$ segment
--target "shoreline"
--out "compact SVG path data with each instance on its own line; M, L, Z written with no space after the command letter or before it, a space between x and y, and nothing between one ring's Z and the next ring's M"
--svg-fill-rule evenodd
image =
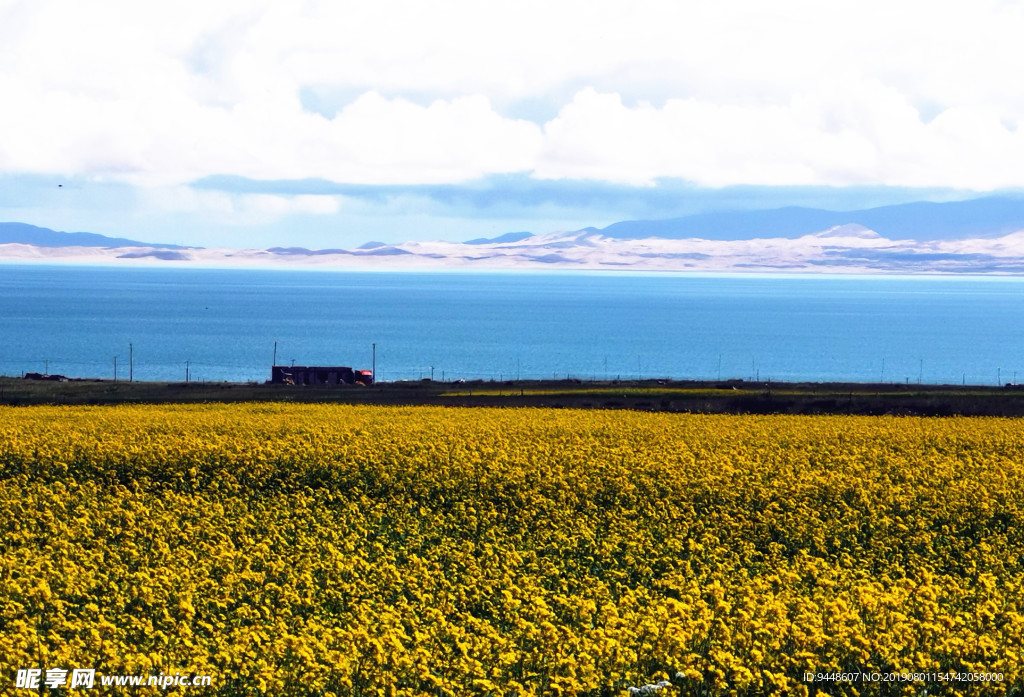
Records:
M259 402L326 403L401 406L506 407L613 409L679 413L840 414L927 416L1024 416L1024 385L983 386L888 383L836 383L669 380L529 380L440 382L428 380L388 382L365 386L293 386L268 383L115 381L107 379L36 379L0 377L0 406L61 405L94 405Z

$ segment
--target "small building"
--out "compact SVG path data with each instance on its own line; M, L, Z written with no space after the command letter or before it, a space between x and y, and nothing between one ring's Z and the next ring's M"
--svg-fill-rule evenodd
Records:
M42 374L35 372L29 372L24 374L24 379L29 380L58 381L56 382L67 382L70 380L66 376L54 374Z
M372 371L364 370L354 370L350 367L344 366L272 366L271 383L295 385L348 385L357 384L368 385L373 383L373 376Z

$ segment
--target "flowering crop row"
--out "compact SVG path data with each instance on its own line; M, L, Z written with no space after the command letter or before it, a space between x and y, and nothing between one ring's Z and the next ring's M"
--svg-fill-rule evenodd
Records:
M809 693L806 674L999 674L998 683L836 683L825 686L831 694L1001 694L1021 688L1024 671L1024 422L1009 420L677 415L626 412L259 405L0 408L0 685L20 668L93 667L105 673L211 674L216 695L623 695L645 683L659 695Z

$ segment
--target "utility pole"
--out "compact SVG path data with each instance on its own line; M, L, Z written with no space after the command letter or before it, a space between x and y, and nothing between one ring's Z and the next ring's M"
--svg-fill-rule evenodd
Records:
M372 343L372 357L371 372L373 383L376 384L378 383L377 375L375 367L375 359L376 343Z
M274 347L273 356L272 366L276 366L277 365L276 361L277 347L278 342L275 339L274 343Z
M185 366L185 381L186 385L189 383L190 375L189 376L190 366L190 361L186 359Z
M129 382L132 383L133 381L133 344L131 343L129 344L130 352L130 357L129 378Z
M113 359L114 376L113 377L114 383L118 382L117 381L117 356L115 355Z

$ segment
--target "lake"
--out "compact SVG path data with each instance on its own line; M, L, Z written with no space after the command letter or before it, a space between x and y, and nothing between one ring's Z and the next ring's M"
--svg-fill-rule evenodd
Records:
M638 274L607 272L380 272L61 266L0 264L0 374L17 376L29 372L111 378L127 379L130 367L135 380L185 380L186 368L193 380L267 381L276 351L278 364L372 366L374 345L378 378L385 381L418 379L615 378L728 379L993 384L1024 379L1024 279L1013 277L926 277Z

